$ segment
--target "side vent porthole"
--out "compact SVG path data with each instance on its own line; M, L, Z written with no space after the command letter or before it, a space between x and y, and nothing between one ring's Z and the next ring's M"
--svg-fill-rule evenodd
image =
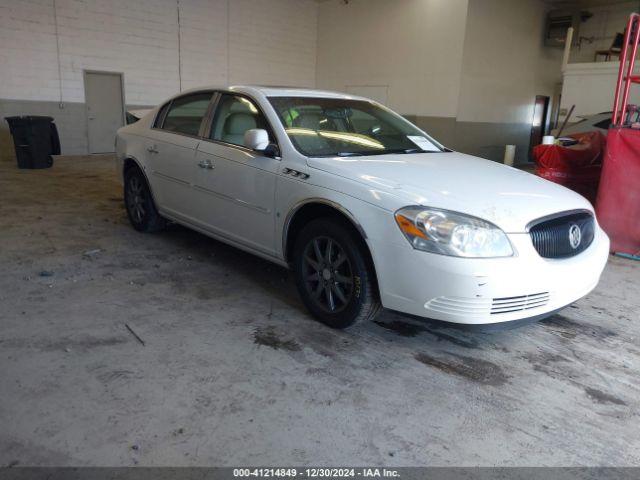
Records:
M292 169L287 168L283 168L283 172L285 175L289 175L297 178L304 179L308 179L309 175L305 173L297 171Z

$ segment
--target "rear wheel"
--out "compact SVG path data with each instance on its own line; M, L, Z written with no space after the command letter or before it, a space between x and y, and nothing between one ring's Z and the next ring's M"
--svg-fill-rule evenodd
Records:
M124 177L124 196L126 209L130 222L135 229L142 232L155 232L161 230L165 227L166 223L165 219L160 216L154 203L149 187L143 174L137 167L133 167L126 170Z
M299 234L295 245L293 258L298 290L305 305L318 320L334 328L346 328L360 321L373 319L381 308L375 283L373 268L362 244L349 227L340 221L328 218L315 220L306 225Z

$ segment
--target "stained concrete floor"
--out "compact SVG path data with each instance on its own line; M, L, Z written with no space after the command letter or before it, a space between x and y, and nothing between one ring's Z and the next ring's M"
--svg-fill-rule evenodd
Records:
M289 272L177 225L158 235L141 235L128 226L111 157L58 159L51 170L20 171L7 161L0 165L0 465L442 465L640 465L640 375L640 263L612 257L596 291L547 321L517 330L491 334L465 333L386 312L375 322L346 331L333 331L311 320L298 299ZM144 346L126 329L125 322L143 339Z

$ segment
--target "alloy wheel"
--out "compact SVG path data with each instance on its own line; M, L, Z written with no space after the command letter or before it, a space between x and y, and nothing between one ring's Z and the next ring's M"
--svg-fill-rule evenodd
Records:
M127 205L130 213L136 223L142 223L146 213L145 207L146 199L146 193L143 185L139 178L136 175L129 177L128 186Z
M309 241L305 247L302 261L305 286L313 302L323 310L330 313L336 313L342 311L349 303L353 294L354 281L352 267L344 250L338 242L328 237L315 237Z

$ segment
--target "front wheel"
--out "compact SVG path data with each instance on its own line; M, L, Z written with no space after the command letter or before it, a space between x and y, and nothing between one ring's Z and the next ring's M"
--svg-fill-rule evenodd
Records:
M361 321L373 319L381 309L376 287L373 268L365 250L366 246L356 238L354 232L341 221L330 219L319 219L311 222L304 227L298 236L294 249L293 259L298 290L305 305L314 316L322 322L334 328L345 328Z

